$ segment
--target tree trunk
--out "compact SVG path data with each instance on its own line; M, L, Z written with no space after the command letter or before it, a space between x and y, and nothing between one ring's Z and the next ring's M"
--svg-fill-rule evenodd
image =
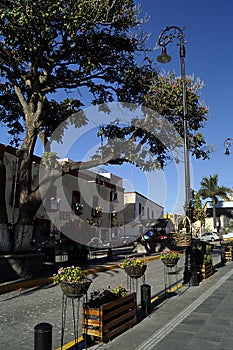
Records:
M35 213L39 206L38 203L33 203L30 199L32 194L31 189L31 171L32 159L35 145L37 138L37 134L33 121L34 119L33 114L26 116L27 124L27 132L23 143L21 149L17 153L19 161L19 171L18 176L20 199L19 214L17 222L14 226L14 244L14 251L26 251L31 249L32 234L33 226L33 221Z
M39 208L42 203L42 198L44 198L48 192L49 188L60 175L60 171L47 171L43 179L40 184L40 187L29 195L22 205L21 205L17 222L15 226L14 235L14 251L26 251L31 249L34 219L37 212Z
M15 226L14 231L14 238L15 236L14 243L14 251L18 251L23 252L30 251L32 247L32 241L33 225L28 225L24 223L19 223Z
M6 252L11 250L11 246L10 235L8 225L8 220L6 207L5 198L6 175L6 170L5 165L1 159L0 162L0 251L2 251Z

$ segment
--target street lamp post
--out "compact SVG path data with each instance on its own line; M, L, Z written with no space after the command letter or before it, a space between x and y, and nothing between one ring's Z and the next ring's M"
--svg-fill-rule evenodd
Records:
M233 138L227 138L224 142L225 151L225 155L229 156L230 155L230 151L229 148L233 143Z
M191 192L190 185L190 177L189 158L188 135L187 114L186 91L186 85L185 62L185 57L184 34L184 30L176 26L168 26L160 33L158 41L158 45L162 47L162 54L157 57L157 60L162 63L166 63L171 61L171 56L168 55L166 51L166 46L175 39L179 39L180 52L181 72L182 90L183 116L184 138L184 155L185 177L185 214L188 218L190 215L189 211L190 203L190 196Z
M181 70L182 92L183 116L184 140L184 155L185 177L185 203L184 207L186 220L185 221L186 228L191 229L189 222L190 222L190 205L191 199L190 176L190 166L189 155L188 132L187 112L186 87L185 61L185 53L184 30L176 26L168 26L160 33L158 41L158 45L162 47L162 54L157 57L158 61L165 64L171 60L171 56L167 55L166 46L176 38L179 42L180 51L179 49L180 56ZM190 285L198 285L196 272L193 259L192 244L191 247L190 256L191 264L191 271ZM186 265L184 274L188 273ZM187 260L187 253L186 255L186 262ZM186 278L184 275L184 281Z

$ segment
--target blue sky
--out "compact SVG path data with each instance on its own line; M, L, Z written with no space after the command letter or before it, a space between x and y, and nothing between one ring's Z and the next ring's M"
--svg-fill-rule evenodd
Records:
M219 184L233 188L232 170L233 158L233 144L231 149L232 153L229 158L224 155L224 140L229 137L233 137L232 104L233 99L232 78L233 46L232 40L233 12L233 3L228 0L210 2L206 0L192 2L185 0L167 0L163 2L154 0L141 0L142 10L150 16L149 21L142 26L143 30L151 33L149 44L150 48L155 48L160 32L167 26L177 26L181 28L185 27L186 51L185 65L187 75L194 75L195 78L199 77L204 83L201 98L209 108L209 119L203 132L208 143L213 146L215 150L212 154L210 160L200 160L190 159L192 168L191 185L195 190L199 189L200 182L203 177L215 174L219 174ZM183 201L180 197L177 204L177 171L173 164L163 171L148 175L131 166L117 167L109 167L108 169L125 178L125 185L127 190L135 190L149 197L165 207L165 212L182 212ZM165 65L158 63L156 65L158 69L163 69L167 71L175 71L177 75L180 75L179 47L175 41L167 46L168 53L172 56L172 61ZM155 60L160 53L160 48L149 55ZM1 142L7 143L7 135L1 138Z
M219 184L233 188L233 143L231 148L232 154L228 157L224 155L225 149L223 145L226 138L233 137L233 118L232 113L233 91L232 85L233 43L232 37L233 31L233 3L227 0L210 2L206 0L189 1L185 0L169 0L163 1L141 0L142 9L150 16L150 20L142 26L145 30L151 33L149 43L151 48L155 48L160 32L168 26L177 26L181 28L185 27L186 51L185 66L187 75L194 75L195 78L199 77L205 83L201 93L201 98L209 108L209 115L207 125L202 131L208 143L214 147L214 151L211 155L210 160L197 160L190 158L192 169L191 186L198 191L202 177L219 174ZM176 203L177 197L177 176L173 166L169 166L164 172L166 187L166 193L161 193L161 183L154 182L153 200L163 204L166 212L182 211L183 202ZM167 46L167 51L172 57L172 61L165 65L157 63L157 68L175 72L180 76L180 68L179 49L175 41ZM128 176L138 191L148 195L147 182L141 173L136 169L131 169ZM161 53L159 48L154 54L154 60Z
M198 160L191 159L193 169L192 186L195 190L198 190L202 177L217 174L219 175L219 184L232 188L233 186L233 144L231 149L232 153L229 158L224 155L225 149L223 145L226 138L233 137L233 123L232 108L233 94L232 81L233 43L232 37L233 31L233 3L227 0L210 2L206 0L186 1L188 0L173 0L159 1L143 0L141 2L143 10L147 12L150 17L149 21L145 26L151 33L150 42L152 47L156 42L161 31L167 26L177 26L181 28L185 27L185 32L187 43L185 44L186 50L185 66L187 75L194 74L195 78L199 77L204 83L204 88L202 89L201 98L209 108L209 118L206 127L203 131L208 144L213 145L215 150L212 154L210 160ZM165 65L157 64L158 68L162 68L168 71L176 71L177 75L180 75L179 49L174 41L167 46L168 53L173 57L172 61ZM167 192L165 206L165 211L173 211L174 201L176 197L175 191L172 185L174 173L168 169L164 171L166 175ZM160 50L157 50L154 55L160 54ZM178 205L182 208L182 202Z

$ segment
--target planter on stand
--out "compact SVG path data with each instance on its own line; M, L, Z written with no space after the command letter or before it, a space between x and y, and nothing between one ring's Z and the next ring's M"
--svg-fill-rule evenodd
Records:
M74 341L76 345L78 342L79 313L80 307L80 299L86 295L92 281L88 278L84 278L78 282L69 282L63 281L59 283L59 285L63 293L62 306L62 319L61 342L61 350L63 349L65 329L66 322L67 308L67 303L69 299L71 303L71 304L73 319L73 320Z
M145 265L141 267L139 266L126 266L124 269L127 274L129 277L134 278L136 279L141 277L144 276L147 266Z
M126 296L104 304L97 308L89 307L87 302L83 304L82 319L82 330L85 340L87 335L91 336L93 338L97 337L100 342L105 342L113 338L126 330L130 328L137 323L137 310L136 293L133 293Z
M165 258L160 258L160 259L164 265L164 274L165 292L165 296L169 293L172 285L172 275L175 275L176 279L175 282L176 286L178 282L177 277L177 264L180 258L179 257L175 258L169 257L170 258L163 257Z
M145 281L145 274L147 267L147 265L145 265L141 267L139 266L125 266L125 268L124 269L127 275L127 287L131 292L133 288L133 292L134 291L138 289L138 282L139 278L142 278L142 282L144 285Z
M59 285L62 290L64 295L68 297L75 298L80 298L87 293L88 288L89 290L90 285L92 282L91 280L86 278L78 282L69 282L63 281L59 283Z
M170 267L171 268L176 266L178 262L179 258L161 258L161 260L166 267Z

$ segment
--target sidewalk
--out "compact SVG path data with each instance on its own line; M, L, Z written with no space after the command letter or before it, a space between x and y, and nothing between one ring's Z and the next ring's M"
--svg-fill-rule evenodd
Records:
M233 262L231 262L222 267L210 278L206 280L198 287L192 287L184 286L177 292L176 296L166 300L161 304L155 307L151 315L128 331L113 340L108 344L99 344L88 349L95 350L93 349L126 350L130 349L139 350L198 350L223 350L232 349L233 339L232 324L233 326L233 300L232 296L233 284Z

